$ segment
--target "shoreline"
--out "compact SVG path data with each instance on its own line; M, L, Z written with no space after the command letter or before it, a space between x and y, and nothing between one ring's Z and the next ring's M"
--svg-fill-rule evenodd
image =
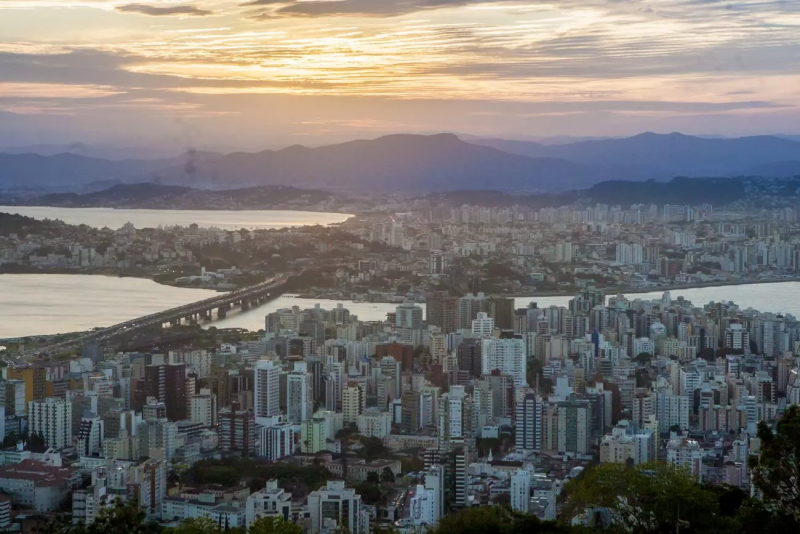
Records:
M31 207L78 210L91 209L99 209L125 210L136 211L134 210L167 211L200 211L223 212L256 211L273 211L307 213L319 213L348 216L348 220L358 216L357 214L322 209L306 208L285 208L263 207L245 207L233 209L228 207L175 207L171 208L143 207L141 206L135 207L99 205L85 206L74 206L43 204L27 204L0 205L0 212L9 213L3 211L3 208L18 208ZM340 223L329 223L332 224L342 224Z
M687 285L680 285L660 286L646 289L636 288L627 289L623 288L598 288L597 290L605 292L606 297L621 295L632 295L673 291L719 287L729 287L745 285L753 285L783 283L800 282L800 276L789 279L771 279L767 280L712 282ZM502 297L515 299L522 298L530 298L534 299L538 297L548 298L557 297L573 297L581 291L572 292L531 292L504 294L486 293L486 297ZM291 294L292 296L308 300L318 300L344 302L354 302L368 304L400 304L406 301L385 300L363 300L355 301L350 298L337 298L320 295L311 295L300 292ZM425 302L414 302L418 304L425 304Z
M774 279L743 281L735 281L713 282L699 283L684 285L683 284L675 285L660 286L649 288L633 288L629 289L621 288L598 288L599 291L603 291L607 297L619 295L630 295L672 291L678 291L688 289L697 289L732 286L800 282L800 276L787 279ZM540 293L518 293L507 295L490 295L493 296L505 296L513 298L575 296L573 294L558 292L544 292Z
M673 285L647 289L633 288L626 290L624 288L602 289L608 297L619 295L632 295L689 289L699 289L721 287L800 282L800 276L789 279L773 279L730 282L714 282L686 285ZM9 275L20 274L53 274L88 275L124 278L136 278L147 279L159 285L170 285L157 282L150 277L131 273L95 272L77 272L66 270L59 272L33 270L29 272L16 272L0 273ZM401 302L385 300L367 301L355 301L351 299L334 298L323 296L315 296L293 291L282 296L307 300L348 303L396 305ZM508 298L529 298L533 300L539 297L545 298L554 297L567 297L571 298L574 294L555 292L545 292L541 293L519 293L507 295L488 295L492 296L502 296ZM79 334L80 332L61 332L54 334L43 333L12 338L6 338L5 341ZM223 292L223 290L211 288L197 287L169 286L181 289L203 289L207 291ZM727 299L736 302L735 295ZM214 321L211 321L208 326L213 326ZM425 304L425 302L420 302L416 304Z
M180 285L161 282L155 280L154 275L141 271L125 271L117 272L105 270L89 271L78 271L68 268L41 269L29 266L21 266L13 271L4 271L0 264L0 275L14 275L18 274L33 275L40 274L98 276L147 279L157 284L175 288L200 289L217 292L226 292L242 288L224 289L211 287ZM726 281L697 283L685 285L677 284L645 288L634 287L630 288L619 287L613 288L596 288L608 297L620 295L629 295L719 287L800 282L800 276L789 278L749 280L745 281ZM296 290L290 295L300 298L311 300L315 299L329 301L369 303L382 304L398 304L405 301L383 299L379 300L363 300L355 301L351 298L340 298L310 294ZM526 292L505 294L487 293L487 297L523 298L552 297L572 297L581 291L571 292L563 292L547 291L545 292Z

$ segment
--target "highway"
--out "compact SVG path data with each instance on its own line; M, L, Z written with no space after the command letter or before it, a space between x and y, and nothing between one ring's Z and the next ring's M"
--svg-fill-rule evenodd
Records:
M286 283L288 276L282 275L256 285L216 295L207 299L134 319L105 328L100 328L64 342L54 344L27 352L26 356L39 356L79 346L92 341L106 341L123 334L128 334L157 325L161 326L168 323L177 323L184 319L210 319L215 308L219 317L224 317L228 310L237 305L246 310L252 305L257 305L270 297L271 292Z

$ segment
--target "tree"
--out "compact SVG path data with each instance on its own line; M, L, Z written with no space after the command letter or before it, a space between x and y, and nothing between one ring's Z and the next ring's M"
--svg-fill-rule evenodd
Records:
M652 355L646 352L640 352L634 359L636 362L642 365L646 365L649 364L652 359Z
M98 514L93 523L87 526L83 524L76 525L52 523L44 530L49 533L62 534L149 534L158 530L156 525L148 521L144 509L140 507L137 501L124 502L117 500L112 507L102 509Z
M375 483L365 482L353 484L353 487L360 496L365 504L379 504L384 500L384 495L381 491L379 485Z
M580 478L571 481L564 487L567 494L566 515L577 515L589 508L605 508L609 510L617 526L624 532L673 532L678 520L688 521L693 532L722 532L732 527L733 519L721 517L717 496L711 491L698 485L686 471L667 464L655 463L630 467L618 464L605 464L586 470Z
M249 527L248 534L303 534L303 529L295 523L290 522L278 517L263 517L258 519Z
M395 479L395 477L394 473L389 467L385 467L381 474L381 481L385 483L394 483Z
M376 484L380 483L380 477L377 472L373 471L372 471L367 474L366 481L367 482L372 484Z
M758 423L757 435L761 442L761 454L757 457L750 457L754 485L760 490L768 503L784 511L796 520L800 521L800 406L792 405L784 412L774 431L764 420Z
M210 518L206 517L195 518L184 520L176 527L165 530L165 534L222 534L224 526L219 524Z
M481 506L468 509L459 513L443 517L438 523L437 528L430 530L431 534L513 534L562 533L571 532L571 527L563 527L553 522L539 520L536 516L516 513L505 507L499 506Z

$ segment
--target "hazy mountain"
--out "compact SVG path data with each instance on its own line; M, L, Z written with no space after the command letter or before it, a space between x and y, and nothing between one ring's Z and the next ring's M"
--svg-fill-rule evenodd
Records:
M0 153L0 187L32 189L96 183L109 184L130 181L138 182L156 179L155 171L166 169L180 169L185 174L191 175L198 164L217 158L219 154L200 152L189 152L182 155L163 159L149 160L131 159L118 161L91 157L69 153L64 153L48 156L30 153L20 154Z
M644 178L667 178L679 175L692 176L728 176L741 174L747 169L761 165L800 159L800 143L794 140L773 136L759 136L728 139L697 137L676 133L664 135L645 133L629 138L585 141L561 145L545 145L538 143L492 139L474 141L474 143L529 157L554 157L581 164L610 166L637 174Z
M194 183L221 186L290 184L300 187L381 191L432 191L452 189L476 189L490 187L506 190L543 190L585 186L611 176L610 171L552 158L534 159L464 142L452 134L429 135L391 135L372 140L362 140L315 148L293 146L280 150L255 153L234 153L197 166L191 177ZM165 183L181 183L182 170L160 172L159 177Z
M667 180L675 176L727 176L750 175L785 176L796 174L793 162L800 161L800 142L773 136L722 139L693 137L679 134L661 135L648 133L625 139L590 140L560 145L547 145L528 141L484 140L468 143L452 134L423 135L394 135L313 148L298 146L252 153L240 152L223 155L212 152L189 152L173 158L112 160L68 153L46 156L35 154L0 154L0 188L68 190L99 183L104 188L120 183L150 182L207 189L284 185L327 190L421 192L456 190L494 189L504 191L560 191L587 187L606 180Z
M227 147L200 148L193 150L180 149L173 146L132 146L98 145L77 142L69 144L50 144L15 146L0 146L0 154L35 154L45 156L53 156L61 154L71 154L94 158L104 159L116 161L135 160L166 160L178 157L183 153L194 152L200 154L207 154L211 153L219 155L237 150L235 148Z
M114 161L65 153L49 156L34 154L0 154L0 186L27 188L62 186L68 184L84 184L94 182L140 178L161 166L145 160Z

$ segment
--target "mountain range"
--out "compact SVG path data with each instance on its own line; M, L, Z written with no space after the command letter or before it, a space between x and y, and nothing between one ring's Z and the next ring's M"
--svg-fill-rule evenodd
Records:
M800 174L800 142L789 137L761 136L728 139L645 133L630 138L589 140L560 144L548 144L500 139L471 139L467 142L452 134L422 135L401 134L313 148L298 145L278 150L221 154L210 152L190 152L173 158L112 160L68 153L51 155L0 153L0 189L60 189L95 184L97 189L118 183L152 182L206 189L221 189L281 185L328 190L384 192L422 192L489 189L525 192L561 191L588 187L606 180L667 180L676 176L700 177L759 176L785 177Z

